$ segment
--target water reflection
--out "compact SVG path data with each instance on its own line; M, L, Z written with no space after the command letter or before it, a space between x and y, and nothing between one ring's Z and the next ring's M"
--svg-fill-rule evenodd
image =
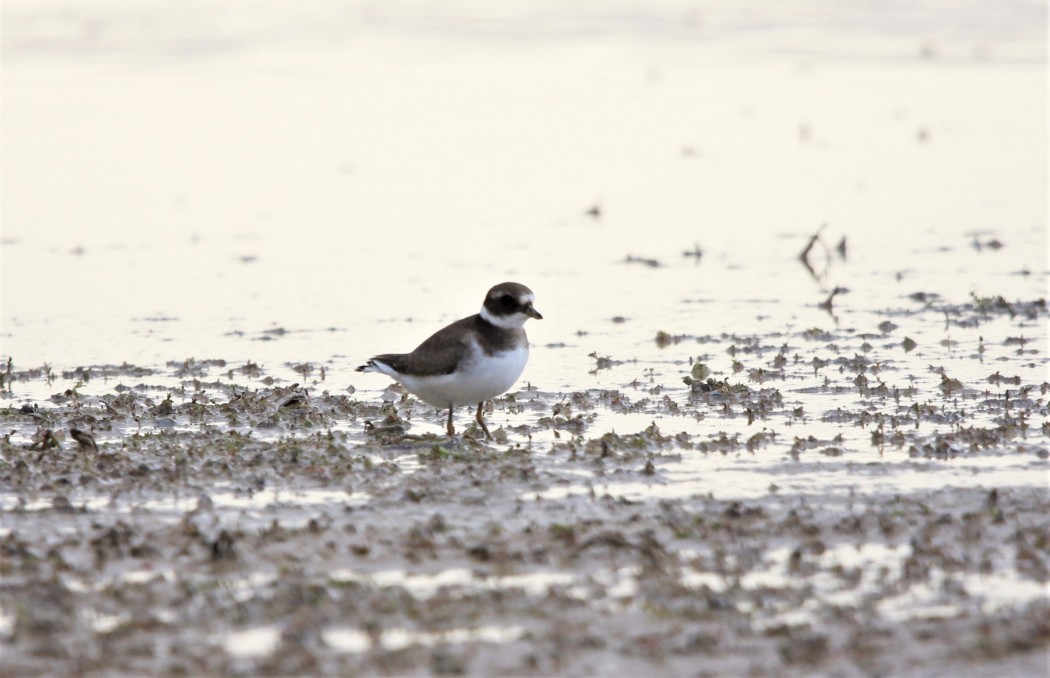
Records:
M276 648L280 639L280 630L273 626L267 626L236 631L228 635L223 642L224 650L235 657L248 657L269 655Z
M575 580L571 574L558 572L540 572L510 575L488 576L464 568L453 568L429 574L410 574L402 570L384 570L368 573L342 569L329 572L329 578L335 583L353 582L380 587L402 587L418 598L431 597L445 587L461 587L473 589L521 590L528 595L542 595L553 586L565 585Z
M505 643L514 641L523 635L524 629L518 626L508 627L487 626L474 628L455 628L438 632L425 632L402 629L385 629L377 634L367 634L356 629L330 628L322 632L322 637L326 643L338 652L351 653L360 653L375 649L381 649L387 651L397 651L414 645L431 646L441 644L458 644L482 642L487 643Z
M122 4L94 3L89 14L42 12L35 3L15 2L6 10L4 128L4 180L3 353L24 365L70 366L128 361L150 366L193 356L258 361L274 374L304 360L327 365L336 389L352 383L374 396L381 382L351 377L352 364L384 345L413 345L449 319L473 313L491 282L510 277L530 284L549 310L526 379L555 389L609 381L588 376L588 352L639 360L639 371L663 356L647 343L656 332L745 335L835 323L818 305L835 286L849 289L834 301L839 322L869 332L863 317L897 308L917 290L963 299L972 291L1015 298L1040 294L1045 285L1046 215L1041 22L1025 20L1033 3L1009 3L993 11L979 3L942 15L936 30L953 34L931 60L920 8L827 7L800 26L797 7L752 4L706 8L699 29L688 29L694 9L676 1L605 14L587 3L555 3L523 24L519 6L457 8L442 22L433 11L335 12L304 15L267 2L236 23L212 7L138 9L128 22ZM850 255L814 284L796 257L821 223L829 243L848 237ZM970 247L993 223L1000 250ZM681 254L698 243L706 252L701 264ZM657 269L624 262L631 254L659 262ZM483 12L488 20L455 22L458 13ZM836 27L811 40L816 25ZM967 61L982 44L986 60ZM598 201L600 219L585 213Z

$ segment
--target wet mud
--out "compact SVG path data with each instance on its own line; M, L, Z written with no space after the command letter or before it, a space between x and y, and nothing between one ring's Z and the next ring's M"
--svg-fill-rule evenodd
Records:
M96 365L63 371L6 364L0 422L0 665L4 674L377 675L1041 675L1050 638L1050 541L1047 452L1050 430L1044 346L1021 338L1048 317L1045 302L980 299L951 308L926 295L864 332L816 328L754 337L649 334L664 363L592 354L594 373L623 375L621 387L552 392L531 384L490 404L491 444L473 427L454 440L438 434L443 417L393 386L378 394L337 386L325 365L265 366L190 359L153 367ZM903 333L911 319L949 316L954 327L984 327L979 343L959 338L969 369L931 365L919 372ZM987 324L1002 319L1004 336L995 339ZM26 398L30 389L47 390L49 398Z

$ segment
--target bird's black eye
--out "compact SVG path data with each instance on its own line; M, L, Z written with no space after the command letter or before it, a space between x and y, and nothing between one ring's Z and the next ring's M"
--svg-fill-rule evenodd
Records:
M500 299L500 303L504 309L512 309L516 307L517 303L515 299L510 295L504 294Z

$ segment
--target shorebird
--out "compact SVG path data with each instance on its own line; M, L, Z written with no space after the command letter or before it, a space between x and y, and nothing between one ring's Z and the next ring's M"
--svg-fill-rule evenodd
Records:
M519 378L527 362L529 350L524 324L529 318L542 319L542 315L534 308L534 294L528 287L514 282L505 282L492 287L488 292L479 313L454 322L433 334L410 353L377 355L358 368L362 372L379 372L390 376L423 401L440 409L448 408L447 434L454 437L453 414L455 407L477 403L476 420L488 439L492 439L483 417L484 402L507 391Z

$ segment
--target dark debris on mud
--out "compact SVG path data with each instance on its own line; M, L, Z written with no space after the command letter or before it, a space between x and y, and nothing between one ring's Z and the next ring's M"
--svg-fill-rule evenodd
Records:
M1050 500L1043 486L964 487L820 496L777 492L745 501L707 492L643 500L608 490L619 482L659 488L673 464L706 457L780 455L785 475L807 460L848 460L865 452L933 463L1013 455L1046 462L1049 388L1000 363L979 381L933 365L925 375L902 374L893 361L901 350L897 324L888 320L861 338L815 328L788 335L695 337L657 333L657 346L683 356L673 384L633 362L592 354L597 370L631 372L620 389L589 388L565 394L525 389L488 405L505 416L488 444L473 426L454 439L413 430L435 414L393 386L374 402L324 390L325 369L302 363L290 367L309 387L280 383L254 362L234 367L221 360L172 361L163 370L130 365L85 367L54 374L50 367L3 370L0 461L0 674L303 675L494 675L902 675L1028 674L1045 668L1050 612L1044 589L1050 579ZM1046 304L976 299L958 319L998 314L1021 320L1046 317ZM15 398L22 385L70 383L37 403ZM608 425L619 418L652 422L620 433ZM1018 341L1019 360L1045 360L1036 348ZM945 312L935 299L922 299L926 312Z

